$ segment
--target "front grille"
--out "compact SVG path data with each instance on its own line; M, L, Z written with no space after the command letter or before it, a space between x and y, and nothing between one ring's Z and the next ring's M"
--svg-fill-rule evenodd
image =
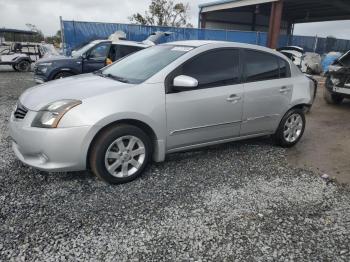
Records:
M20 102L18 102L14 113L14 117L17 119L24 119L28 111L28 109L23 106Z

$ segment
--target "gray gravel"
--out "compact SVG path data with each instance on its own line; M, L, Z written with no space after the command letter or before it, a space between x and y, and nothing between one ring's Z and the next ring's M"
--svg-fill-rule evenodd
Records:
M9 113L19 95L25 88L33 85L31 73L16 73L1 71L0 77L0 261L12 260L63 261L68 260L85 261L89 260L116 261L209 261L350 261L350 189L331 183L327 183L310 171L292 168L287 163L284 150L273 146L268 138L230 144L169 156L164 163L150 165L143 177L131 183L117 186L107 185L86 172L70 173L45 173L23 165L15 158L11 150L7 126Z

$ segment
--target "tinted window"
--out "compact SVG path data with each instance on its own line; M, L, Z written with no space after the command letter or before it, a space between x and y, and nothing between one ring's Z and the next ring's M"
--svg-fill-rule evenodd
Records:
M190 76L198 80L199 86L203 88L217 86L222 86L227 85L236 84L240 82L239 66L239 51L237 50L222 49L208 52L200 55L193 59L183 65L177 73L177 75L185 75Z
M286 60L279 58L280 74L280 78L285 78L290 77L290 68L289 64Z
M118 45L120 46L116 46L116 55L115 60L117 60L132 53L139 51L143 48L135 46L134 46Z
M95 59L102 58L106 58L108 50L109 50L109 44L101 44L97 46L90 51L89 58Z
M265 81L263 80L279 79L279 66L277 57L266 53L248 50L245 50L245 70L246 82Z

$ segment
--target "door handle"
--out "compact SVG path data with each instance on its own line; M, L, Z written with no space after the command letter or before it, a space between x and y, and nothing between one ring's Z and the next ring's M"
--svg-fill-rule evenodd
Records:
M227 102L236 103L241 100L241 97L237 95L233 94L234 95L230 95L226 100Z
M284 86L280 88L279 92L282 93L286 93L290 91L292 89L290 87Z

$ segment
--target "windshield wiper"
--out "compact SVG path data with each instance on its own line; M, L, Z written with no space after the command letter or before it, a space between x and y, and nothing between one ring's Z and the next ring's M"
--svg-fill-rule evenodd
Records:
M113 75L109 73L110 74L106 74L102 73L102 70L96 70L98 71L94 71L93 74L99 75L99 76L107 78L112 78L110 79L116 80L120 82L127 83L129 83L129 80L126 79L118 76Z
M117 76L110 74L105 74L105 76L118 81L121 82L125 83L129 83L130 82L126 79L122 77Z

